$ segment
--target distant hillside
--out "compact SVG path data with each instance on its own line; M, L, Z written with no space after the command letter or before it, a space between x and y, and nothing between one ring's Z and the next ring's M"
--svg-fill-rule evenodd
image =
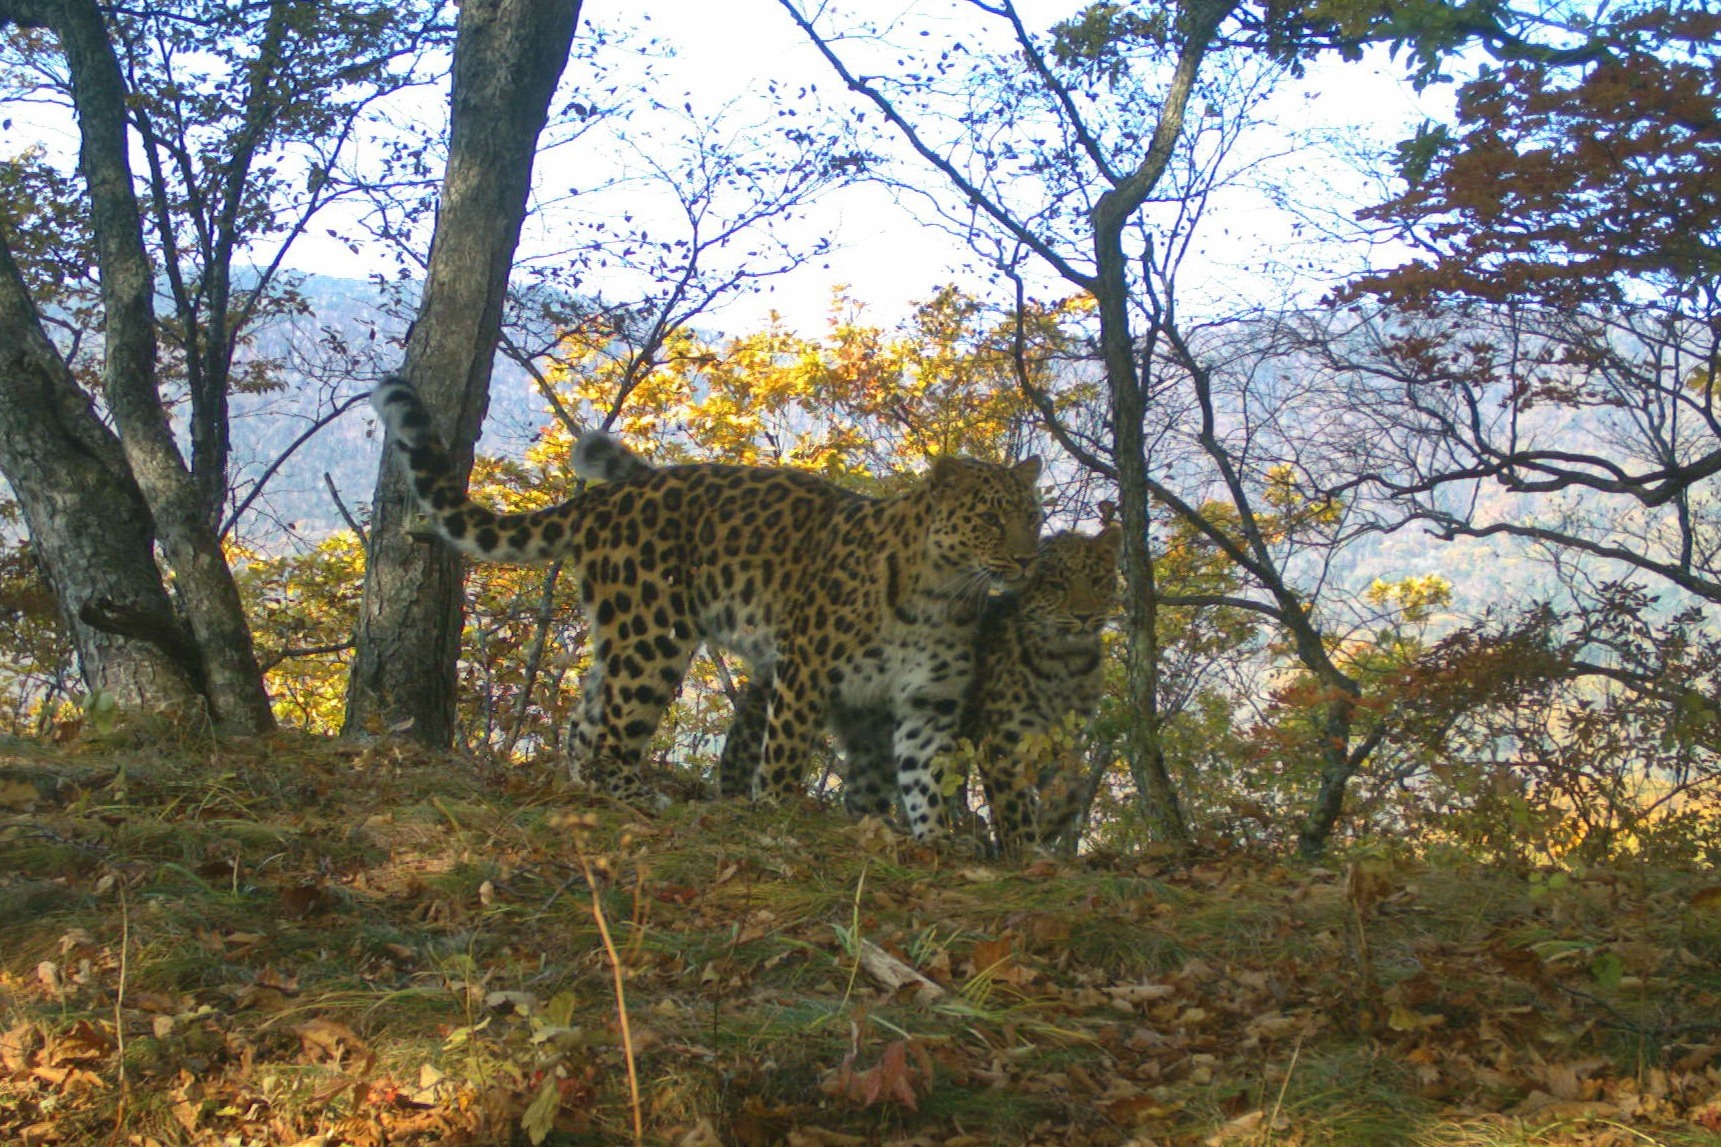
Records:
M239 397L235 403L235 473L242 483L254 482L315 420L343 402L365 393L380 374L398 364L406 321L388 308L378 287L368 280L315 276L303 288L311 313L263 330L254 353L281 362L293 383L285 392ZM356 514L368 513L381 447L369 406L361 401L297 449L270 479L245 532L247 539L270 547L315 541L344 526L323 477L328 474L345 505ZM1372 582L1438 572L1454 583L1456 613L1470 615L1487 605L1517 602L1558 594L1549 569L1520 544L1504 539L1437 540L1419 526L1361 540L1348 548L1335 572L1341 594L1358 594ZM480 448L500 454L518 454L545 420L544 405L523 370L500 357ZM1512 509L1510 496L1486 494L1496 512Z
M243 498L256 480L318 420L343 403L366 393L383 372L398 366L407 320L391 312L376 285L368 280L314 276L302 288L311 314L275 323L260 332L252 356L280 361L291 384L282 392L237 396L234 403L234 471ZM345 505L356 514L367 507L373 493L381 444L370 409L362 400L299 446L268 480L245 534L264 544L285 543L290 536L314 541L344 526L323 476L328 474ZM498 356L482 447L507 453L520 447L543 420L543 406L522 369Z

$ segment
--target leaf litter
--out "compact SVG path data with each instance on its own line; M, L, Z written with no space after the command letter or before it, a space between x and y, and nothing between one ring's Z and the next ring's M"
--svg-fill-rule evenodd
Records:
M1711 875L1623 867L1545 874L1355 857L1313 867L1262 856L1035 858L1017 867L939 850L810 804L785 810L693 801L650 819L530 770L446 756L387 741L362 746L285 735L179 751L136 745L7 746L0 783L35 794L0 806L0 1142L35 1144L219 1145L598 1144L632 1140L631 1045L645 1141L695 1147L780 1144L1435 1145L1721 1143L1721 889ZM594 895L626 987L626 1041Z

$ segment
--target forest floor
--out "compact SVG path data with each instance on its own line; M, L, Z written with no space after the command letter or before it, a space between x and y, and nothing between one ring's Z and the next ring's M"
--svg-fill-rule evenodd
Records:
M679 1147L896 1144L1368 1145L1721 1144L1721 875L1624 867L1544 874L1348 857L1319 867L1254 856L1041 858L1014 866L914 844L876 822L853 823L811 804L785 810L693 801L648 818L573 789L538 770L471 762L385 741L363 747L294 736L167 747L121 734L58 746L0 745L0 1142L154 1145L610 1144L642 1141Z

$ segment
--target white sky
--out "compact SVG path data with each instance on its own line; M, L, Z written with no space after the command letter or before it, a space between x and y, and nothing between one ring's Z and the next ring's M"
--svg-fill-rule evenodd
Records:
M831 237L838 247L829 258L799 270L757 297L738 300L721 313L722 324L732 330L759 322L774 308L794 327L810 334L823 324L832 288L843 283L880 318L895 317L943 282L968 280L969 249L944 232L920 223L879 186L859 186L823 197L816 206L812 230ZM832 103L848 98L840 82L774 0L652 0L636 5L613 0L588 0L581 19L619 27L631 22L636 11L646 17L636 25L675 46L676 59L660 68L667 87L682 89L695 106L714 108L762 89L769 78L790 85L813 84ZM1306 129L1329 127L1349 133L1355 141L1389 142L1406 137L1425 116L1446 114L1448 90L1417 94L1400 78L1401 70L1380 53L1354 64L1322 63L1300 81L1286 81L1271 110L1284 122ZM1258 197L1235 192L1205 224L1207 258L1220 276L1245 276L1262 257L1282 253L1289 241L1287 219ZM853 0L846 7L880 15L930 12L956 26L974 22L971 6L956 0L901 0L897 3ZM1075 0L1024 4L1030 28L1042 28L1082 6ZM582 161L573 149L543 159L545 177ZM1344 186L1346 194L1367 197L1367 190L1328 163L1321 172Z
M966 247L944 232L919 223L880 186L862 185L827 194L805 212L800 235L831 237L836 247L829 257L812 262L757 295L738 299L700 323L733 334L759 325L771 309L781 312L792 328L811 334L823 328L833 287L842 284L868 305L875 320L889 322L942 283L954 281L977 288ZM587 0L581 23L636 28L665 42L676 56L655 63L658 99L709 113L728 106L740 115L749 95L760 93L771 78L785 86L813 85L833 105L848 99L843 87L774 0ZM1270 109L1281 122L1304 129L1328 126L1377 143L1403 138L1428 113L1394 66L1381 55L1357 64L1323 63L1301 81L1286 81ZM1238 191L1221 200L1205 225L1202 264L1218 292L1247 292L1260 262L1290 247L1289 220L1256 194ZM69 161L75 161L76 138L71 123L58 110L12 105L0 112L0 153L12 154L38 139ZM539 157L538 181L543 187L591 186L609 156L580 140ZM289 265L318 273L361 277L374 269L367 257L355 257L316 226L294 247ZM930 15L960 29L974 23L973 9L958 0L902 0L888 7L873 0L854 0L852 6L868 13ZM1333 179L1331 197L1365 199L1371 197L1354 176L1317 158L1311 176ZM553 228L528 222L521 254L549 249L561 238ZM1030 27L1044 27L1080 3L1028 3ZM1441 115L1449 90L1440 88L1426 97ZM565 78L564 91L583 78L578 60ZM591 211L617 210L616 202L593 198ZM424 109L428 119L444 114L442 103ZM623 201L628 208L650 211L644 203ZM1046 293L1063 291L1048 279Z

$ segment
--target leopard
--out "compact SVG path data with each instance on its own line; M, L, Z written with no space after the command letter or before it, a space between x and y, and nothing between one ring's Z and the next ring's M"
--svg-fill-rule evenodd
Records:
M901 722L896 707L878 703L885 683L873 679L861 688L837 691L827 707L826 722L846 762L867 761L870 765L862 777L851 768L844 771L843 804L852 817L887 816L899 801L912 830L916 823L913 810L925 778L916 763L930 752L938 761L932 781L940 787L941 833L953 827L952 810L943 807L946 799L945 762L958 745L955 737L943 736L933 745L921 721ZM988 599L956 598L913 611L912 661L925 673L925 690L959 718L978 666L974 637ZM746 795L766 731L769 701L774 685L769 673L752 676L735 697L735 711L719 762L719 792L728 796Z
M1118 594L1117 569L1122 537L1110 502L1100 503L1100 532L1062 531L1039 541L1035 567L1024 585L985 600L966 638L971 644L973 669L962 707L957 740L972 748L991 819L986 845L997 854L1015 856L1033 847L1052 847L1069 829L1085 797L1085 771L1078 763L1045 759L1059 729L1091 719L1103 695L1104 627L1114 611ZM839 710L833 719L844 758L844 803L851 815L888 815L892 806L891 713L877 708ZM755 726L762 697L756 691L744 692L737 706ZM951 801L953 817L964 802Z
M1111 503L1100 503L1101 528L1095 535L1066 530L1041 540L1033 573L1025 585L988 603L976 635L977 660L973 689L966 700L959 738L974 746L997 845L1010 852L1026 845L1051 846L1069 830L1086 795L1085 771L1078 762L1037 761L1060 728L1089 721L1098 709L1104 690L1104 628L1118 604L1118 566L1123 535Z
M1072 721L1084 722L1096 711L1103 691L1103 628L1115 608L1121 535L1113 502L1099 502L1100 529L1095 535L1066 530L1038 541L1035 564L1023 585L979 601L961 603L922 625L921 636L943 650L964 650L969 655L946 663L967 670L957 736L975 749L992 822L992 847L1011 854L1030 844L1053 844L1071 821L1084 793L1073 769L1038 769L1030 759L1035 737L1045 738ZM887 816L906 792L898 770L896 721L890 709L837 697L826 714L844 761L843 805L852 816ZM771 681L754 677L740 690L719 765L719 792L731 796L746 794L767 718ZM584 477L631 481L653 472L651 464L613 440L593 440L589 457L576 453L575 470Z
M527 564L561 563L575 577L591 634L592 654L568 751L570 770L586 784L630 804L662 804L640 776L641 760L699 645L732 652L772 686L750 796L785 800L800 788L833 695L888 707L900 725L906 813L917 838L936 837L942 822L941 756L954 744L970 652L929 648L920 631L931 620L1027 580L1035 559L1041 519L1038 457L1006 464L944 456L894 496L870 496L799 469L704 462L659 467L626 481L593 483L556 506L503 514L472 500L412 381L390 374L372 391L371 402L410 474L413 495L427 530L474 560ZM590 431L575 449L576 473L627 449L605 431Z

